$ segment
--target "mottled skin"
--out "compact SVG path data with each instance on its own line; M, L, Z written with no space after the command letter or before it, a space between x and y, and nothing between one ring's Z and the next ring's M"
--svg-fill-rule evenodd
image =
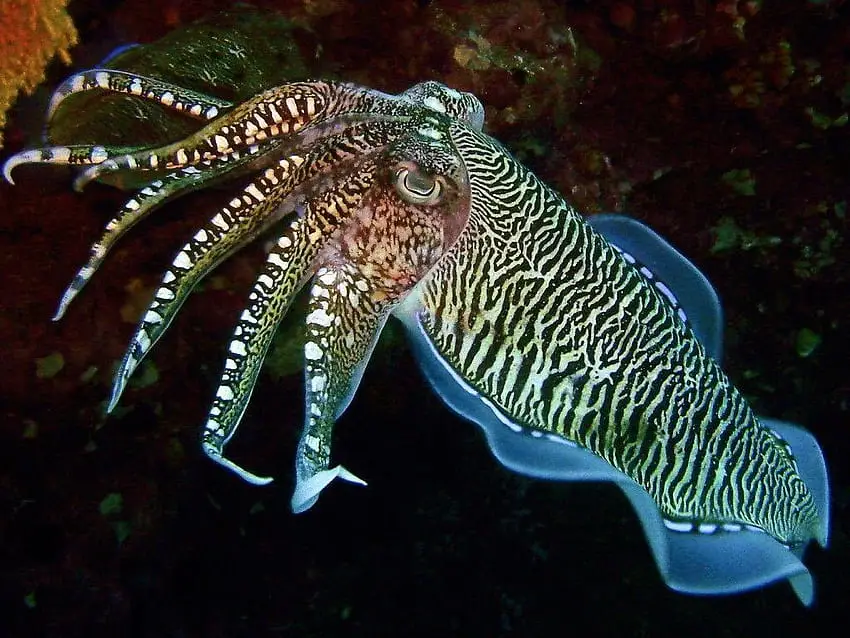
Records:
M424 328L446 361L515 423L530 429L556 433L600 456L645 487L667 520L717 524L742 523L762 528L786 543L801 543L824 535L809 489L800 476L788 446L771 430L762 426L744 398L663 296L565 201L522 166L506 157L502 147L481 133L452 122L450 129L451 140L468 168L471 205L468 226L449 255L432 272L420 290Z
M396 97L342 83L306 82L275 87L235 107L134 75L95 70L72 78L61 87L51 109L68 94L94 88L124 92L209 121L190 137L155 149L68 147L23 152L6 163L6 178L19 163L44 162L88 165L77 185L116 171L149 171L158 177L124 206L63 298L57 318L85 283L116 239L146 214L170 198L214 180L246 175L251 181L178 251L140 324L118 373L110 404L113 409L134 369L166 328L193 287L221 261L280 221L281 229L235 329L202 438L205 453L252 483L269 482L226 460L222 451L241 419L275 329L301 286L310 285L305 352L306 386L305 425L297 453L294 510L307 509L333 477L363 482L343 467L330 468L332 426L352 398L385 321L400 308L411 326L421 325L441 359L509 424L566 438L603 458L643 486L669 520L755 526L790 544L825 537L811 495L786 444L760 421L692 332L658 291L571 207L480 130L484 113L476 97L426 82Z
M95 69L72 77L59 87L49 107L50 116L67 96L80 91L105 90L136 96L207 122L189 137L157 148L82 146L44 148L17 154L3 167L7 180L17 165L32 162L89 166L75 181L76 188L110 173L150 171L153 181L127 202L92 249L91 256L63 296L54 319L59 319L119 238L144 217L170 199L215 181L247 175L253 178L179 250L141 320L117 374L108 409L113 410L135 368L167 328L193 287L223 260L278 222L284 222L234 331L222 375L201 440L207 455L256 484L271 481L239 468L223 456L223 449L241 419L275 330L299 289L311 280L306 349L307 415L297 468L303 478L328 468L332 424L349 403L378 335L392 309L446 251L464 226L464 177L458 159L415 131L432 126L435 118L458 118L480 129L484 112L477 99L434 82L422 82L397 97L344 83L300 82L270 89L238 105L125 72Z
M415 170L411 161L396 163L396 172L380 174L350 222L327 242L321 252L320 263L310 294L309 313L307 318L306 374L309 384L306 391L307 422L296 472L302 480L327 467L330 455L332 426L352 397L381 328L394 307L434 265L456 238L451 231L458 227L457 223L445 224L461 210L457 204L458 194L455 187L441 186L445 191L433 205L423 206L404 201L391 185L400 172ZM331 325L336 328L332 333L327 330ZM325 406L334 405L330 412Z

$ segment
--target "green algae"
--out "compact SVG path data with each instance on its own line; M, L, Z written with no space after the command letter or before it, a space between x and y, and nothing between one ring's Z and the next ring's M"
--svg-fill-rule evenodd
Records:
M65 363L63 355L58 352L54 352L46 356L35 360L36 366L36 376L40 379L50 379L56 376L64 367Z
M772 235L762 236L740 227L732 217L723 216L711 230L715 239L710 251L716 254L739 250L747 251L757 249L772 248L782 243L782 238Z
M821 335L808 328L804 328L798 331L795 342L795 348L798 355L802 358L807 358L818 348L821 343L822 339Z
M752 173L749 169L734 169L721 174L721 181L735 193L742 196L756 196L756 180Z

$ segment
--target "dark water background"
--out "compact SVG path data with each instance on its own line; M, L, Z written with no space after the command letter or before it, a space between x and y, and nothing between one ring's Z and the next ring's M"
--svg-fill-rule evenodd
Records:
M0 187L0 635L19 636L719 636L835 635L847 627L850 560L850 420L848 243L850 64L850 6L843 2L549 2L370 2L308 0L254 3L270 22L285 21L286 41L267 41L252 66L260 77L336 77L395 93L429 77L477 94L487 106L487 130L584 211L627 210L666 236L708 274L724 301L727 318L726 368L759 411L809 426L824 448L833 480L833 524L830 550L810 549L807 560L818 586L815 607L803 609L785 584L734 597L702 598L679 595L663 586L633 512L616 488L551 484L511 475L492 459L476 429L448 412L429 391L401 341L379 350L351 407L338 424L334 457L370 482L368 489L336 484L306 516L289 514L290 468L302 416L302 385L299 375L263 376L230 452L245 466L280 477L270 488L252 488L202 458L196 442L220 369L222 352L262 254L259 249L236 256L188 303L112 419L102 417L112 366L122 354L139 312L172 254L228 193L202 192L173 203L124 239L60 324L49 322L59 295L126 194L98 183L75 195L67 173L43 167L19 170L16 187ZM54 64L42 88L11 111L3 154L35 144L51 88L74 70L95 64L117 45L155 40L236 5L226 2L151 0L142 2L71 2L70 9L82 41L72 52L74 69Z

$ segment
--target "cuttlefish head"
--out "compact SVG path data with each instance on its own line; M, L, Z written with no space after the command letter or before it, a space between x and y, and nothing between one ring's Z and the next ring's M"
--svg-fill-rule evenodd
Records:
M296 456L296 483L291 506L298 513L314 505L321 490L337 477L362 484L361 480L341 466L329 469L332 426L350 402L381 331L390 313L423 279L452 246L467 223L469 211L469 185L463 162L449 142L450 118L435 113L423 115L410 132L349 173L337 179L336 192L346 194L347 201L356 203L352 214L332 235L318 254L310 293L305 350L306 390L305 425Z

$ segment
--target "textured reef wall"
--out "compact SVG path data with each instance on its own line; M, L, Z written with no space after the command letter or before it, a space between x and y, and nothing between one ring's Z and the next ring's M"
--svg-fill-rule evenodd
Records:
M400 341L386 346L340 425L334 453L370 469L368 490L338 489L305 518L289 515L287 477L304 407L288 329L254 399L232 453L282 477L279 486L259 489L241 484L200 457L196 437L222 362L222 350L262 255L262 247L231 259L194 297L108 421L103 415L112 369L165 264L208 211L228 198L227 191L197 193L178 201L120 246L60 324L49 323L60 293L125 193L93 183L82 196L69 191L70 175L22 167L16 188L0 185L0 583L0 634L12 636L380 636L554 636L577 631L588 635L725 636L830 635L845 620L850 558L850 374L850 250L847 203L850 199L850 4L839 1L447 1L258 0L248 13L268 31L251 42L250 56L228 66L238 86L296 76L345 79L394 93L429 78L478 94L487 107L487 129L539 175L584 211L628 210L666 236L706 272L720 292L727 314L726 368L758 410L809 426L825 450L835 488L831 548L810 558L818 584L817 607L803 611L781 586L730 599L683 598L662 587L631 511L616 491L594 486L567 489L507 474L493 462L473 427L450 416L430 393ZM5 132L6 152L38 145L47 95L71 71L49 60L67 61L75 30L60 3L0 1L0 111L23 89L36 92L10 109ZM80 40L70 61L74 69L94 66L116 46L176 38L177 72L203 85L207 44L188 49L180 38L197 20L218 21L229 0L159 0L119 3L92 0L70 3ZM92 131L90 122L68 122L68 136ZM147 58L139 69L167 72Z

